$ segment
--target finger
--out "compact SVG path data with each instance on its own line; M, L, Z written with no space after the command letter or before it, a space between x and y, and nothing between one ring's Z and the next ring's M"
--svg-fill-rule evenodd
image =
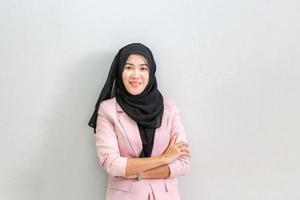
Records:
M190 152L190 148L185 146L184 146L180 148L180 151L183 151Z
M191 157L191 154L189 152L183 151L185 152L182 152L180 156L182 156Z
M182 141L177 141L177 143L189 144L185 141L180 140Z
M182 152L183 153L179 156L186 156L190 157L191 156L190 152L187 152L186 151Z
M188 146L188 143L187 142L179 141L181 142L177 142L176 145L180 147L183 146Z

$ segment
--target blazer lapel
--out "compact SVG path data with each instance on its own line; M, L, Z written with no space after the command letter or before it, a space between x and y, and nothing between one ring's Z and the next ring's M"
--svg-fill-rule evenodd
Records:
M139 153L141 152L142 148L142 144L138 128L137 123L127 115L119 105L118 103L116 104L117 108L117 112L119 113L119 117L118 119L127 137L127 138L132 150L136 156L137 157L139 157Z

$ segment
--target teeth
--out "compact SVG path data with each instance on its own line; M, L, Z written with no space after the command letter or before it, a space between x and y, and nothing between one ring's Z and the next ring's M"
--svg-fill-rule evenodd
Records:
M134 86L139 86L141 84L136 82L131 82L130 84Z

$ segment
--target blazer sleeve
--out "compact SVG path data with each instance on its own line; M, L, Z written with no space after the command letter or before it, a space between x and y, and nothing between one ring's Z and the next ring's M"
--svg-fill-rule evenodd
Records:
M177 139L176 142L182 141L187 142L187 138L185 132L184 133L184 128L181 121L176 105L174 101L172 101L171 112L172 123L171 132L171 138L177 133L179 134ZM185 156L181 156L176 160L168 165L170 170L170 177L181 176L186 175L190 167L190 157Z
M114 127L112 117L110 117L109 113L112 113L110 107L113 107L105 102L101 102L98 113L96 131L95 137L96 139L96 149L99 162L109 175L114 176L125 176L126 172L127 158L125 157L121 157L120 154L117 137Z

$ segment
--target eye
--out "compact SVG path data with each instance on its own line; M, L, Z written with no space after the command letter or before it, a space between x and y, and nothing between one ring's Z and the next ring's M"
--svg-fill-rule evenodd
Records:
M132 66L128 65L127 64L124 68L124 69L129 70L133 69L132 68Z
M141 71L148 71L148 68L146 67L141 67L141 69L140 67Z

